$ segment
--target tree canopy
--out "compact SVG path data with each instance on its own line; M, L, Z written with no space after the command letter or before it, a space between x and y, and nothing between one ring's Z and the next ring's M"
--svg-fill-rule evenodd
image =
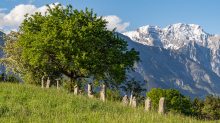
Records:
M86 7L86 11L81 10L80 13L77 9L73 10L71 4L65 9L61 8L61 4L56 5L52 10L47 3L48 10L50 14L46 16L47 12L45 12L45 16L42 16L41 13L36 12L35 14L28 18L28 13L24 16L26 17L20 27L19 33L18 44L19 47L22 47L22 60L27 61L30 65L35 66L40 66L42 67L51 66L54 71L58 71L65 75L69 78L69 83L68 87L71 91L73 87L72 85L77 79L93 77L99 80L112 80L113 83L109 82L105 84L119 84L126 79L126 71L130 72L130 70L134 71L133 64L140 61L139 54L133 47L129 52L127 48L128 45L126 41L118 36L114 29L111 31L107 30L106 25L108 22L101 17L97 17L97 13L93 15L93 11L89 12Z

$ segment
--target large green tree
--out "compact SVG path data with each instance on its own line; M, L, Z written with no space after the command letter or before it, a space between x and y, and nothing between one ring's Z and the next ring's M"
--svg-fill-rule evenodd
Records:
M45 16L42 16L41 13L36 12L35 15L30 15L33 17L27 17L28 13L24 16L26 17L20 27L20 36L18 40L18 46L23 48L22 56L22 60L28 61L30 65L35 66L41 66L43 67L49 65L54 69L65 75L69 78L69 82L68 87L71 91L73 88L73 84L77 79L82 78L86 78L93 77L99 80L112 80L112 84L119 84L125 80L126 76L126 71L130 72L130 70L134 71L133 64L140 61L139 54L133 47L130 51L127 48L128 45L126 41L122 39L116 34L115 29L111 31L107 30L106 25L108 22L102 19L102 17L98 18L96 13L93 16L93 11L89 12L86 7L86 11L81 10L80 13L77 9L73 10L71 4L65 9L61 8L61 4L56 5L52 10L47 3L48 10L50 14L46 16L47 12L45 12Z

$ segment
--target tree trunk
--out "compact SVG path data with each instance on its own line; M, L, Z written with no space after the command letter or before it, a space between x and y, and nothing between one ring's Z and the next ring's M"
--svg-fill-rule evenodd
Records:
M69 83L68 87L70 91L72 91L73 85L72 86L73 76L73 72L71 70L69 73L70 77L69 75Z
M69 77L69 86L68 87L71 92L72 86L72 79L73 78Z

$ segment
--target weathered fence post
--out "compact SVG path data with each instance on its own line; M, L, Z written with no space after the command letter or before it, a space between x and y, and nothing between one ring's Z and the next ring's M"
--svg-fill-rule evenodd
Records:
M92 83L88 83L88 94L89 98L93 98Z
M74 95L78 95L79 93L79 86L75 85L74 88Z
M159 103L159 109L158 113L163 114L165 114L165 97L161 97Z
M146 111L150 111L151 109L151 98L149 96L145 102L145 109Z
M124 106L128 106L129 102L128 96L126 95L125 95L122 100L122 105Z
M106 87L104 83L101 85L101 90L100 94L101 100L105 101L106 95Z
M135 96L134 96L132 100L132 107L137 107L138 105L138 103Z
M54 80L58 81L57 82L57 89L59 89L59 80L62 80L59 78Z
M48 76L46 88L49 88L50 86L50 80Z
M44 88L44 75L42 78L42 87L40 88Z

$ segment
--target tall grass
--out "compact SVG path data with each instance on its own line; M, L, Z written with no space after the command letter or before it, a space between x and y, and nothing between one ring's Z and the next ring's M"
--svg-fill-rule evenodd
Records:
M11 122L25 122L29 123L33 122L36 123L40 122L51 123L60 123L64 122L75 123L134 123L153 123L157 122L162 123L175 123L179 122L183 123L192 123L209 122L207 121L201 121L194 119L196 118L188 117L179 114L167 113L163 115L158 114L156 110L152 110L151 112L145 112L144 107L134 108L130 106L122 106L120 102L113 102L109 101L103 102L99 99L95 98L89 98L85 95L81 96L74 96L73 93L69 93L68 91L63 89L57 90L56 88L52 88L48 89L39 87L32 85L20 84L6 83L2 82L0 85L0 123ZM216 120L211 122L217 122Z

